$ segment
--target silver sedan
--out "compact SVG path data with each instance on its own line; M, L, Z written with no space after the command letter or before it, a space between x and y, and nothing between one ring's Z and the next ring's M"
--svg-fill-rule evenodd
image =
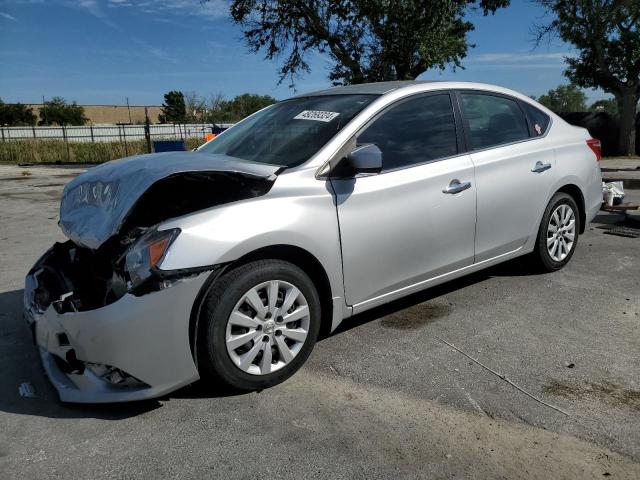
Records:
M59 225L69 240L55 245L33 266L26 279L24 311L47 374L64 402L117 402L157 397L195 381L220 382L240 390L263 389L290 377L309 357L320 331L330 332L353 315L417 291L526 254L545 272L560 269L571 259L582 233L601 205L600 144L583 129L572 126L526 96L492 85L452 82L393 82L342 87L298 96L255 113L193 152L154 154L123 159L91 168L64 187Z

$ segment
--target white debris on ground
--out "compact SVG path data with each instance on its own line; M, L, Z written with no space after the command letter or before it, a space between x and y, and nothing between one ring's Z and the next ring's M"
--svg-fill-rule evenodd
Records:
M606 182L602 181L603 195L603 201L606 205L610 206L617 205L621 204L624 199L625 195L623 185L623 181L616 181Z

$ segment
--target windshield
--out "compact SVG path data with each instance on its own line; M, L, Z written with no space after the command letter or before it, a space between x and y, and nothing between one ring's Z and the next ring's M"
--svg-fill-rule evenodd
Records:
M296 98L278 103L241 122L215 139L202 146L199 151L212 154L222 154L251 161L290 167L298 165L309 159L358 113L376 98L376 95L330 95Z

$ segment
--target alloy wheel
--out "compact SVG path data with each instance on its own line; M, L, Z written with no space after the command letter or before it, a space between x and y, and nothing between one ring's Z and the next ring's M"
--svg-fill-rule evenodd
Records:
M275 372L290 363L300 351L308 335L310 320L310 313L306 298L299 289L292 284L281 280L272 280L255 286L247 291L236 304L227 322L225 339L228 354L236 366L246 373L257 375L265 375Z
M547 232L547 249L550 256L554 261L559 262L563 261L569 254L574 245L576 230L575 213L569 204L561 204L555 209L550 217Z

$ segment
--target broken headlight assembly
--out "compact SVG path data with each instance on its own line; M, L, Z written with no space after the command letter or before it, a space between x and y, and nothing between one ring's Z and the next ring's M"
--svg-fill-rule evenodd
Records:
M158 266L164 258L171 244L180 233L180 229L176 228L172 229L159 231L155 229L145 234L134 243L125 254L124 268L129 278L128 287L129 291L153 291L162 288L168 287L167 280L162 279L154 274Z

